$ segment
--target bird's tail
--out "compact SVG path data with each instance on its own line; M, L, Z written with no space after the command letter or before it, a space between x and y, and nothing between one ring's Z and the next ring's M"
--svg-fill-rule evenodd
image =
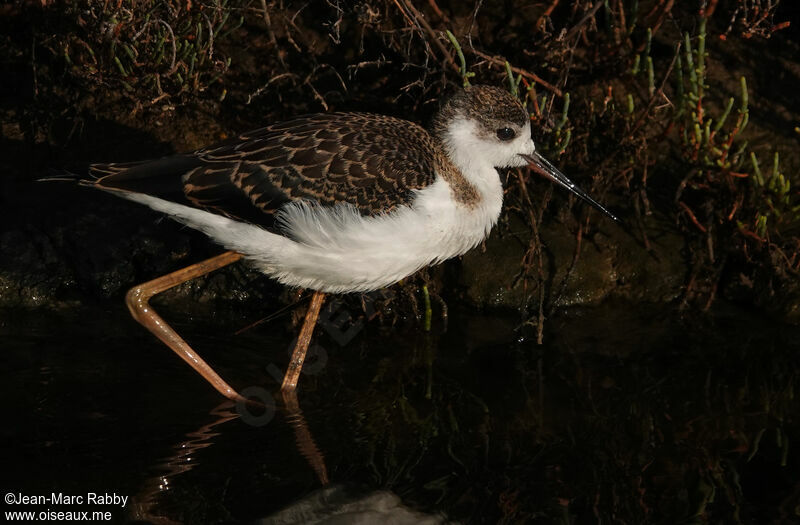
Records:
M56 181L77 183L83 185L91 185L95 182L93 178L88 178L66 170L58 169L50 169L47 175L36 180L36 182L52 182Z

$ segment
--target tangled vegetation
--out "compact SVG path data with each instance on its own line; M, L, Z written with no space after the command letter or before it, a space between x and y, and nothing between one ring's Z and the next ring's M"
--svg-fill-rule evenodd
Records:
M765 153L763 134L749 135L753 97L744 74L733 83L714 73L722 50L733 54L788 27L778 0L655 0L542 1L515 7L508 3L383 0L350 3L333 1L296 4L280 0L154 0L146 2L110 2L24 3L6 10L2 21L9 26L29 24L33 35L9 29L4 38L8 49L30 49L5 58L33 64L37 100L17 116L37 135L53 136L49 127L59 118L77 122L89 112L116 112L152 120L162 118L167 109L204 106L211 114L247 113L255 126L266 116L282 117L296 112L356 108L383 111L389 102L397 114L431 114L434 102L457 82L504 83L528 105L539 146L591 193L618 209L648 251L653 215L669 217L687 237L687 273L683 303L708 308L723 286L731 295L766 302L800 271L800 204L796 157L777 146ZM538 225L553 194L531 191L527 173L510 174L507 203L532 225L531 245L521 264L541 320L547 309ZM582 236L596 228L590 213L582 209L571 227L578 241L577 260ZM114 100L113 109L95 102ZM791 136L797 130L777 130Z

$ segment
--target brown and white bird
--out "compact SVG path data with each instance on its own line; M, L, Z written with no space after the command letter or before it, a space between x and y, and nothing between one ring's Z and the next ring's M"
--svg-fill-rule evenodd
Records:
M156 160L121 164L93 164L82 183L146 205L200 231L231 251L130 290L127 300L134 317L164 341L224 395L233 399L242 399L146 303L154 294L242 258L259 270L285 284L315 291L283 385L284 392L295 388L305 354L325 293L365 292L386 287L425 267L465 253L486 238L501 213L503 190L497 168L530 166L616 221L616 217L581 190L536 152L531 136L529 115L519 100L497 87L473 86L459 90L440 108L429 130L403 119L365 113L337 113L308 115L243 134L219 145Z

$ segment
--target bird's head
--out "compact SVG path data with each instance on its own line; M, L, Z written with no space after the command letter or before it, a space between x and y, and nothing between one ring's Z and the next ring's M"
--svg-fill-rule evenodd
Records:
M464 172L471 172L474 167L489 165L496 168L505 168L529 166L536 172L561 186L617 222L620 220L572 182L568 178L537 152L531 136L530 117L520 101L505 90L492 86L476 85L459 90L443 105L433 122L433 132L442 143L451 161Z
M497 168L519 167L528 164L519 154L532 154L535 150L530 131L530 117L519 100L506 91L496 87L477 85L458 90L445 104L434 119L434 131L442 142L452 160L457 164L471 163L488 164Z

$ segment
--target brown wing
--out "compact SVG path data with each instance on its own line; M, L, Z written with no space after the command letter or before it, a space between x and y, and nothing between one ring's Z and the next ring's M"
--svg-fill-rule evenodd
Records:
M364 214L375 215L410 201L415 190L431 184L442 162L442 154L430 136L423 128L410 122L385 116L351 113L331 113L305 116L240 135L224 143L187 154L142 163L93 165L91 171L100 186L142 192L176 200L186 200L193 205L252 222L270 224L272 213L285 203L299 199L313 200L323 205L345 202L353 204Z

